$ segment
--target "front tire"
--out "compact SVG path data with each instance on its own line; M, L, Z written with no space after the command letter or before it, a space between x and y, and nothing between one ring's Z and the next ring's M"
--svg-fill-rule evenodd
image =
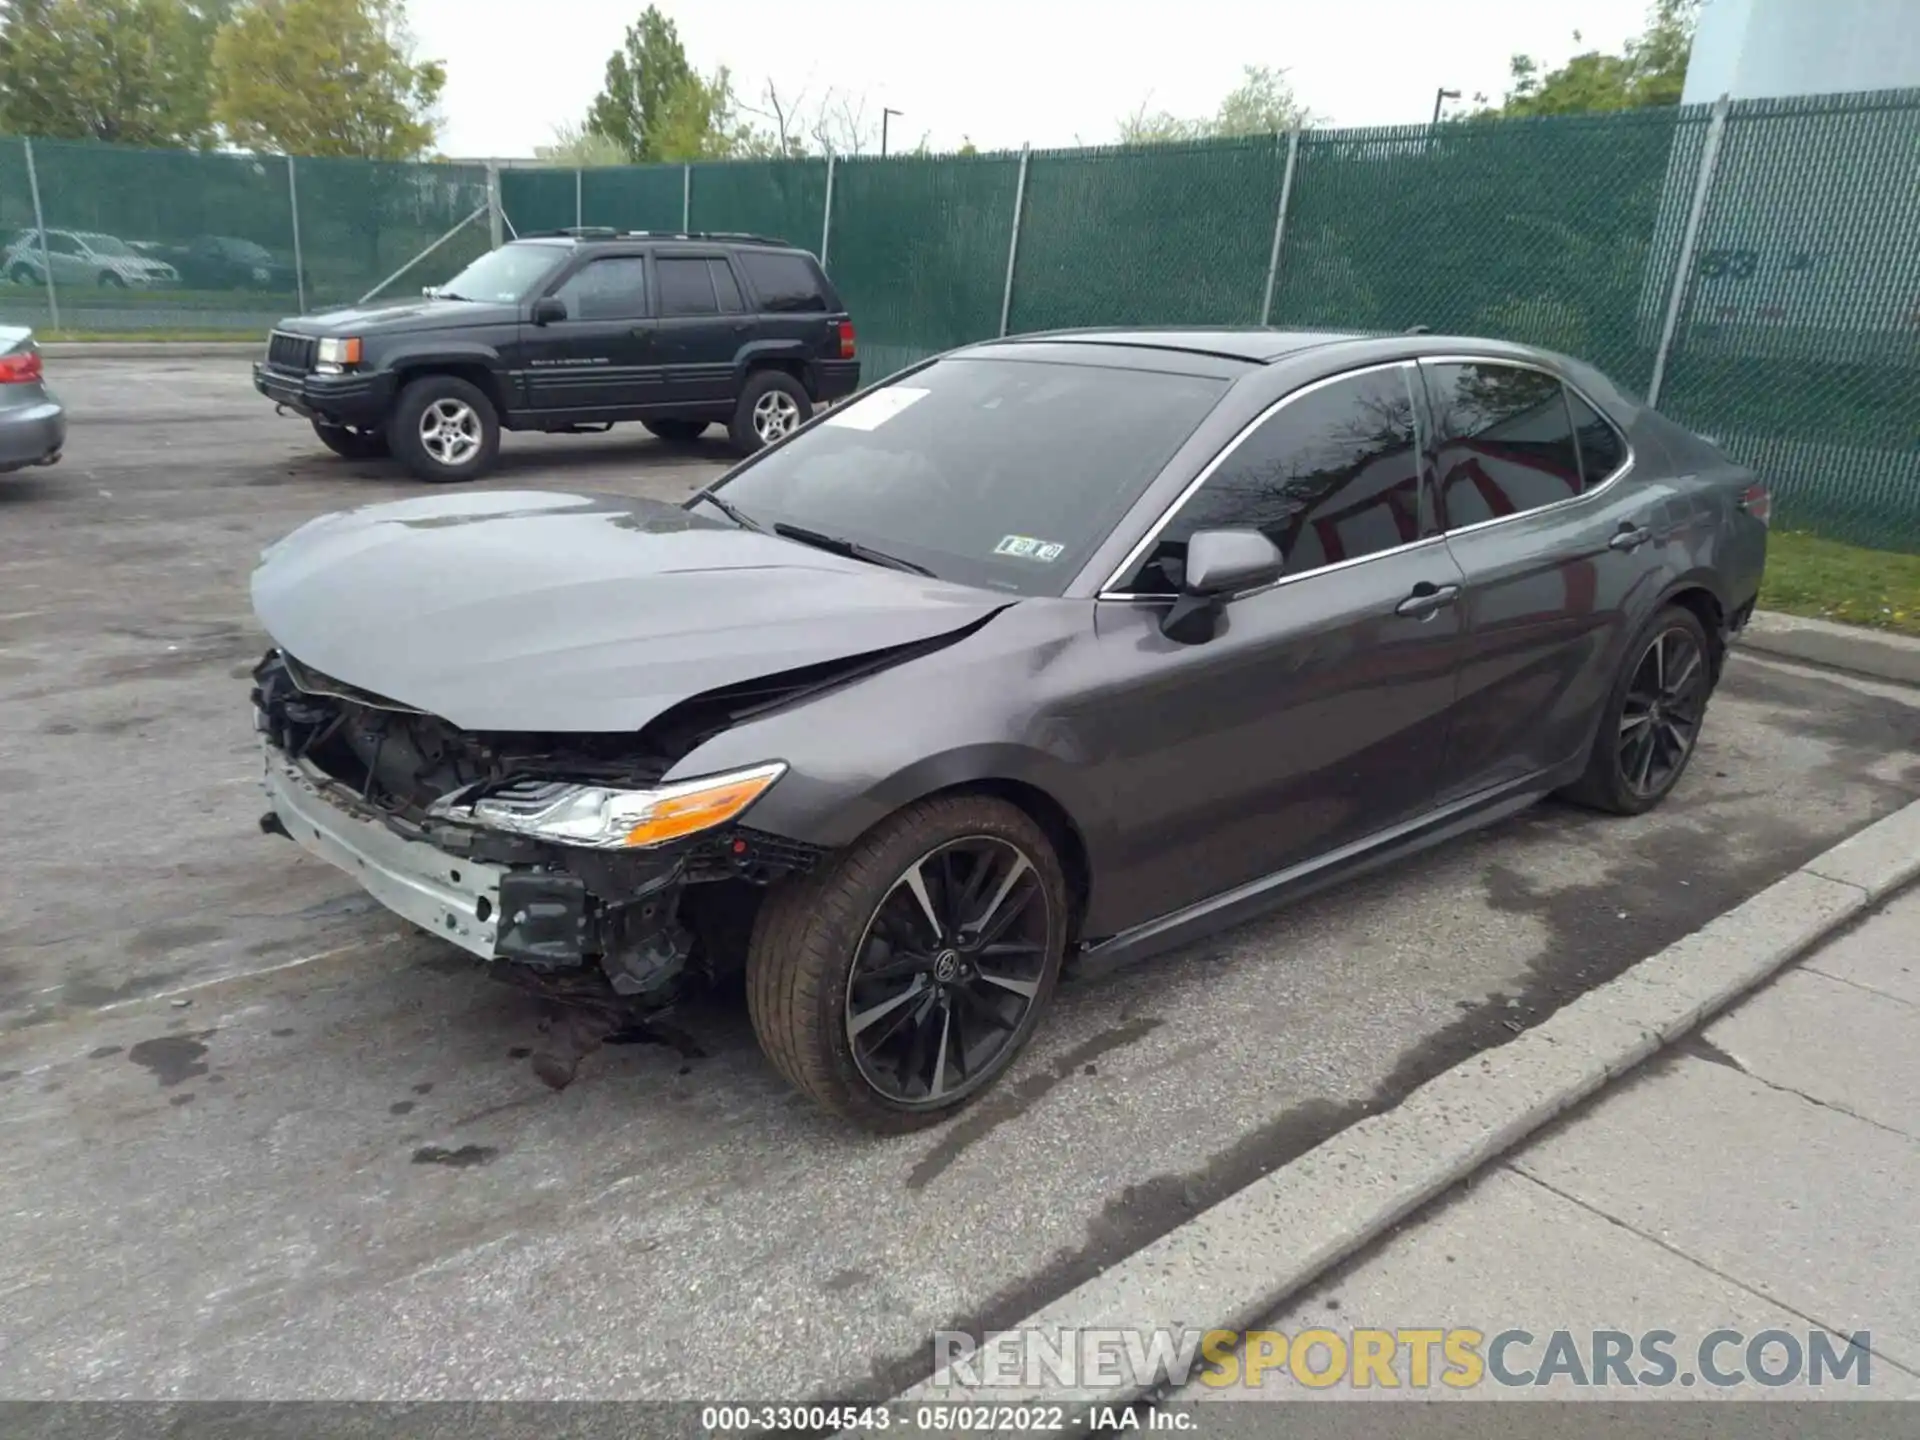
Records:
M978 1096L1002 1075L1031 1037L1057 983L1067 936L1068 886L1045 832L1023 810L990 796L960 795L922 800L895 813L821 871L785 883L770 892L757 915L745 969L749 1012L764 1052L789 1083L827 1109L875 1133L902 1133L927 1127Z
M1577 803L1614 814L1633 815L1651 811L1673 790L1694 754L1706 707L1717 677L1710 639L1700 619L1685 606L1671 605L1660 610L1635 638L1604 707L1585 773L1562 793Z
M643 428L658 438L669 443L683 444L695 441L708 429L710 422L684 419L655 419L642 421Z
M105 289L119 289L123 290L127 288L126 281L119 275L111 271L103 271L98 278L99 287Z
M330 424L316 419L311 422L315 434L326 447L337 455L350 460L361 460L382 458L391 453L387 435L377 430L357 429L342 425Z
M425 375L403 389L388 425L388 439L393 453L417 478L432 483L463 483L477 479L491 467L498 453L500 431L496 411L488 396L472 383L451 375Z
M750 455L790 433L812 417L812 402L805 389L794 377L783 371L767 369L754 372L749 376L728 429L733 449L742 455Z

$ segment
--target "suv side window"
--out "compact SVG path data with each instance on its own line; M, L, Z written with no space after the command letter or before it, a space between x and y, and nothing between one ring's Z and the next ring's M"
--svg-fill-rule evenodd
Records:
M1189 537L1200 529L1249 526L1260 529L1283 552L1288 577L1391 549L1420 538L1420 479L1410 367L1397 365L1343 377L1310 387L1281 405L1240 442L1172 518L1128 591L1153 594L1177 592Z
M720 313L731 314L743 313L744 306L739 286L727 261L722 258L709 261L713 283L718 297Z
M592 260L563 283L555 294L566 303L569 319L585 320L644 318L648 313L644 258L636 256L608 256Z
M1600 485L1615 473L1627 459L1627 445L1620 433L1610 422L1576 392L1568 388L1567 396L1577 437L1584 487L1590 489Z
M761 312L826 312L828 306L816 267L810 259L797 253L747 250L743 248L737 255L751 287L756 292Z
M661 312L663 317L714 315L719 313L712 273L705 258L661 258L655 260L661 293Z
M1422 364L1434 412L1434 446L1443 524L1452 530L1528 511L1579 495L1582 485L1578 445L1564 387L1557 377L1535 370L1493 361L1462 364Z
M46 241L47 252L53 255L74 256L84 256L86 252L76 238L63 232L47 232Z

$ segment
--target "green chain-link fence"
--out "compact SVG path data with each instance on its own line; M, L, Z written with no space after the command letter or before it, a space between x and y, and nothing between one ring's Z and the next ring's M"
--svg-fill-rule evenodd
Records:
M1759 470L1776 488L1778 522L1881 547L1920 549L1920 90L1534 120L1304 133L1188 145L991 155L498 171L498 233L521 234L578 225L754 232L822 251L857 323L870 378L955 345L1003 333L1083 325L1250 324L1388 331L1414 326L1527 340L1587 357ZM136 151L5 139L0 159L0 317L80 332L259 332L283 314L439 282L489 242L487 168Z

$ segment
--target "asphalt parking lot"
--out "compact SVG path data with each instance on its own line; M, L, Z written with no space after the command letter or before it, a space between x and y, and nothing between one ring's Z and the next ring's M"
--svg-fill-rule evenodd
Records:
M1736 657L1690 773L1663 811L1628 822L1549 805L1404 866L1157 961L1073 980L1012 1077L961 1118L923 1135L881 1141L850 1133L787 1091L758 1056L739 997L718 995L676 1015L675 1043L603 1049L557 1094L529 1072L537 1011L438 939L404 932L338 874L255 827L262 808L244 675L265 644L247 608L246 577L262 545L321 511L418 492L394 467L337 460L250 390L240 359L52 362L73 426L65 464L0 482L0 1104L8 1163L0 1169L0 1336L5 1398L849 1398L889 1393L924 1374L931 1329L1007 1323L1224 1194L1699 925L1920 791L1920 695ZM496 485L682 497L724 463L718 446L675 452L633 428L602 437L508 437Z

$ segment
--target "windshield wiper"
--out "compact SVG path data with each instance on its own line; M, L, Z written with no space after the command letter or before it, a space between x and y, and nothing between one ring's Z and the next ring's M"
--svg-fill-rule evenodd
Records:
M835 536L778 521L772 528L776 535L850 558L927 577L934 577L933 571L917 563L888 553L847 538Z
M767 533L766 527L748 516L731 502L724 499L709 488L703 488L688 498L687 505L703 500L712 505L741 528L763 534Z

